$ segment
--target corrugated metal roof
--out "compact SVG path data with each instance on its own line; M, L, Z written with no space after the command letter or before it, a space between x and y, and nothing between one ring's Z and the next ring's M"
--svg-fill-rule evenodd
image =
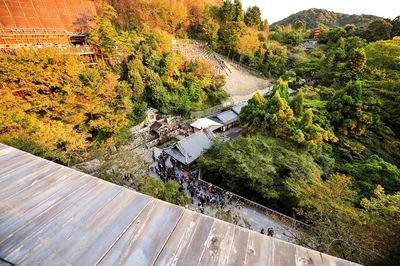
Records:
M192 163L199 158L203 151L212 147L212 142L207 134L202 131L196 133L179 141L171 146L163 150L166 152L166 153L183 164L188 165Z
M345 265L351 266L356 264L257 233L219 220L196 213L113 184L4 145L0 143L0 258L16 265L197 265L272 265L276 266L299 265Z

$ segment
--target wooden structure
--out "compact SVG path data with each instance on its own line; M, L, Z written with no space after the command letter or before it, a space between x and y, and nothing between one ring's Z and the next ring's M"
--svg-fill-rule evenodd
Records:
M146 123L149 124L153 123L157 121L157 116L158 110L153 108L149 108L148 110L147 108L146 115Z
M93 1L83 0L0 0L0 48L31 47L29 46L48 44L67 45L76 43L80 44L84 44L84 34L89 28L89 21L90 17L96 14L95 5Z
M99 179L7 146L0 143L0 265L169 265L272 265L276 266L299 265L336 265L351 266L356 264L312 250L251 231L153 198Z
M319 35L321 32L322 31L318 28L319 29L314 29L314 39L317 39Z

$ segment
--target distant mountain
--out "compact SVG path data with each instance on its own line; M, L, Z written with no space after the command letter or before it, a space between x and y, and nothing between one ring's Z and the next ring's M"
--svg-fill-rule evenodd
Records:
M308 29L317 28L321 23L329 27L340 27L344 26L348 24L353 24L357 26L366 26L373 21L382 18L377 16L371 15L352 15L340 13L335 12L322 9L311 8L307 10L301 11L290 16L280 21L273 23L271 26L285 25L286 26L290 24L294 25L297 20L302 20L306 21L306 25Z

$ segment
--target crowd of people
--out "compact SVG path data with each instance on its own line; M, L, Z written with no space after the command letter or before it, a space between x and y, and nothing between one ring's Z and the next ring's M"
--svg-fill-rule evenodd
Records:
M168 167L166 163L168 155L162 152L157 158L153 151L153 160L158 163L155 167L151 166L151 172L156 175L165 183L171 180L178 182L180 185L179 191L186 191L192 199L192 204L196 204L197 207L193 210L205 214L205 206L212 206L216 207L218 206L223 209L233 206L239 210L244 207L244 202L240 199L234 196L234 194L228 192L211 184L207 184L203 183L198 180L198 174L195 170L188 173L181 172L173 165L172 167ZM271 227L267 229L267 235L272 237L274 234L274 229ZM263 227L260 233L264 234L266 233Z
M161 138L164 137L168 137L173 133L180 130L185 132L185 130L184 130L182 125L174 125L174 126L167 128L163 130L159 133L159 135Z
M271 227L267 229L267 235L273 237L274 233L274 229ZM261 234L265 234L265 230L263 227L260 232Z
M243 207L244 203L242 200L234 198L233 194L215 187L210 184L208 185L200 183L197 178L198 175L196 171L192 171L188 173L184 173L178 170L175 166L169 167L166 165L166 161L169 155L162 153L156 158L153 152L153 159L157 162L157 166L151 168L151 172L156 175L165 183L170 180L174 180L180 184L179 191L186 191L192 199L193 205L197 200L198 211L204 214L204 206L209 205L218 206L224 209L229 206L233 206L239 209Z

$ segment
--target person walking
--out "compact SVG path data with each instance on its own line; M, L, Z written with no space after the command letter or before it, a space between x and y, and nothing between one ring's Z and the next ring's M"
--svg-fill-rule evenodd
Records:
M268 229L268 234L266 235L273 237L274 233L274 229L271 227L269 228Z

